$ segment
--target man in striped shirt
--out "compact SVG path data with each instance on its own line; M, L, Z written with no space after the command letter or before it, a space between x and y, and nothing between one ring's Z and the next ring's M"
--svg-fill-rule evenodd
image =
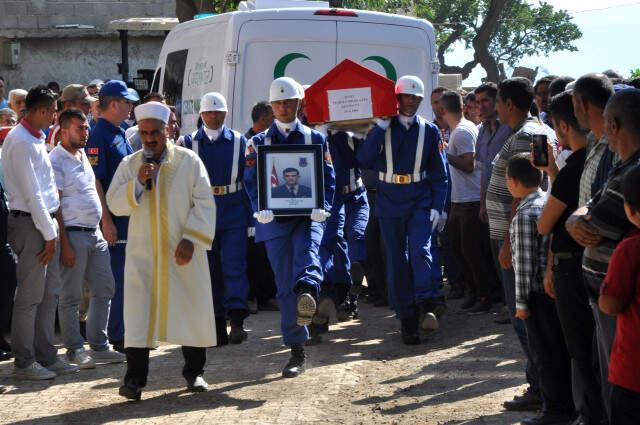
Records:
M583 172L580 183L579 205L584 207L599 188L594 191L593 187L599 167L601 161L607 152L608 144L604 129L604 109L608 100L614 93L613 85L607 76L603 74L587 74L577 80L573 89L572 99L576 118L581 128L585 130L590 130L588 149Z
M512 410L530 409L539 406L538 389L538 381L534 359L529 350L529 345L523 321L515 317L515 278L511 262L511 246L509 236L509 225L518 202L508 191L506 183L506 164L515 154L531 151L532 136L536 134L546 134L549 143L556 143L555 135L551 129L528 114L535 95L530 81L524 78L517 77L500 82L496 106L500 122L509 126L514 132L506 141L495 159L486 197L486 203L493 254L499 259L506 306L509 310L513 325L527 359L527 379L531 387L522 398L518 397L511 402L504 403L506 408Z

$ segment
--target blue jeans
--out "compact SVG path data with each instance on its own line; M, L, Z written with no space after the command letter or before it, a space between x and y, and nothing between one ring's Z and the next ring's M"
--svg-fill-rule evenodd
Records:
M505 298L505 303L509 312L512 325L515 331L526 358L526 378L532 390L539 394L539 382L537 360L534 354L529 348L529 342L525 325L523 321L515 317L516 310L515 299L515 276L513 268L505 269L499 266L501 280ZM498 258L501 249L505 241L491 239L492 252L495 258Z

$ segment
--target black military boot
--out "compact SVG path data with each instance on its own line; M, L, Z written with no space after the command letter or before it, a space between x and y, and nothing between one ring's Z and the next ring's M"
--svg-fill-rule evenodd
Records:
M248 310L235 309L230 311L231 331L229 337L229 342L232 344L240 344L248 339L248 333L244 330L243 325L244 320L248 314Z
M309 339L305 342L305 346L311 346L320 344L323 342L321 334L326 332L325 329L325 325L328 331L328 323L322 324L313 322L307 327L309 334Z
M291 356L288 362L285 366L282 372L282 376L285 378L291 378L299 376L304 371L305 355L304 349L302 345L296 344L291 347Z
M351 309L349 304L348 293L348 284L344 283L338 283L334 285L334 296L336 308L336 317L337 321L342 322L347 321L351 319Z
M300 283L297 287L297 303L296 307L297 311L297 324L300 326L307 326L312 323L312 319L317 309L317 303L315 289L311 285Z
M418 345L421 343L419 334L418 323L418 317L412 317L410 318L401 320L401 334L403 343L409 345Z
M229 339L227 331L226 321L225 317L221 316L222 317L215 317L216 332L217 338L217 342L216 347L221 347L229 343Z
M359 295L357 294L350 293L348 299L349 297L349 305L351 313L351 317L355 320L358 319L359 314L358 309L358 303Z

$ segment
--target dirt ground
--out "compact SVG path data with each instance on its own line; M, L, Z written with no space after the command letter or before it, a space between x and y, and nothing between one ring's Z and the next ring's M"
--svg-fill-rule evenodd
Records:
M0 395L0 424L78 424L121 423L160 424L379 424L513 424L524 418L523 414L505 412L500 405L524 389L523 358L511 325L494 325L492 314L471 316L460 311L458 302L450 302L448 312L442 319L440 329L426 337L420 346L405 346L400 343L399 324L389 309L362 304L360 320L333 325L323 344L307 348L309 369L297 379L282 379L279 372L288 358L288 350L282 344L279 329L279 312L261 312L246 320L250 335L248 343L209 350L206 378L210 385L208 393L187 394L181 372L182 361L179 346L164 346L152 352L150 377L141 402L127 402L116 394L125 369L125 365L105 365L45 382L15 381L11 376L12 362L0 362L0 384L9 385L9 392Z

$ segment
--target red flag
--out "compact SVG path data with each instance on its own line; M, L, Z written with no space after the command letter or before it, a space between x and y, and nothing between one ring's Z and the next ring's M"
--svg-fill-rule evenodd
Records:
M277 172L275 165L275 164L272 165L271 178L271 187L274 188L279 186L279 184Z

